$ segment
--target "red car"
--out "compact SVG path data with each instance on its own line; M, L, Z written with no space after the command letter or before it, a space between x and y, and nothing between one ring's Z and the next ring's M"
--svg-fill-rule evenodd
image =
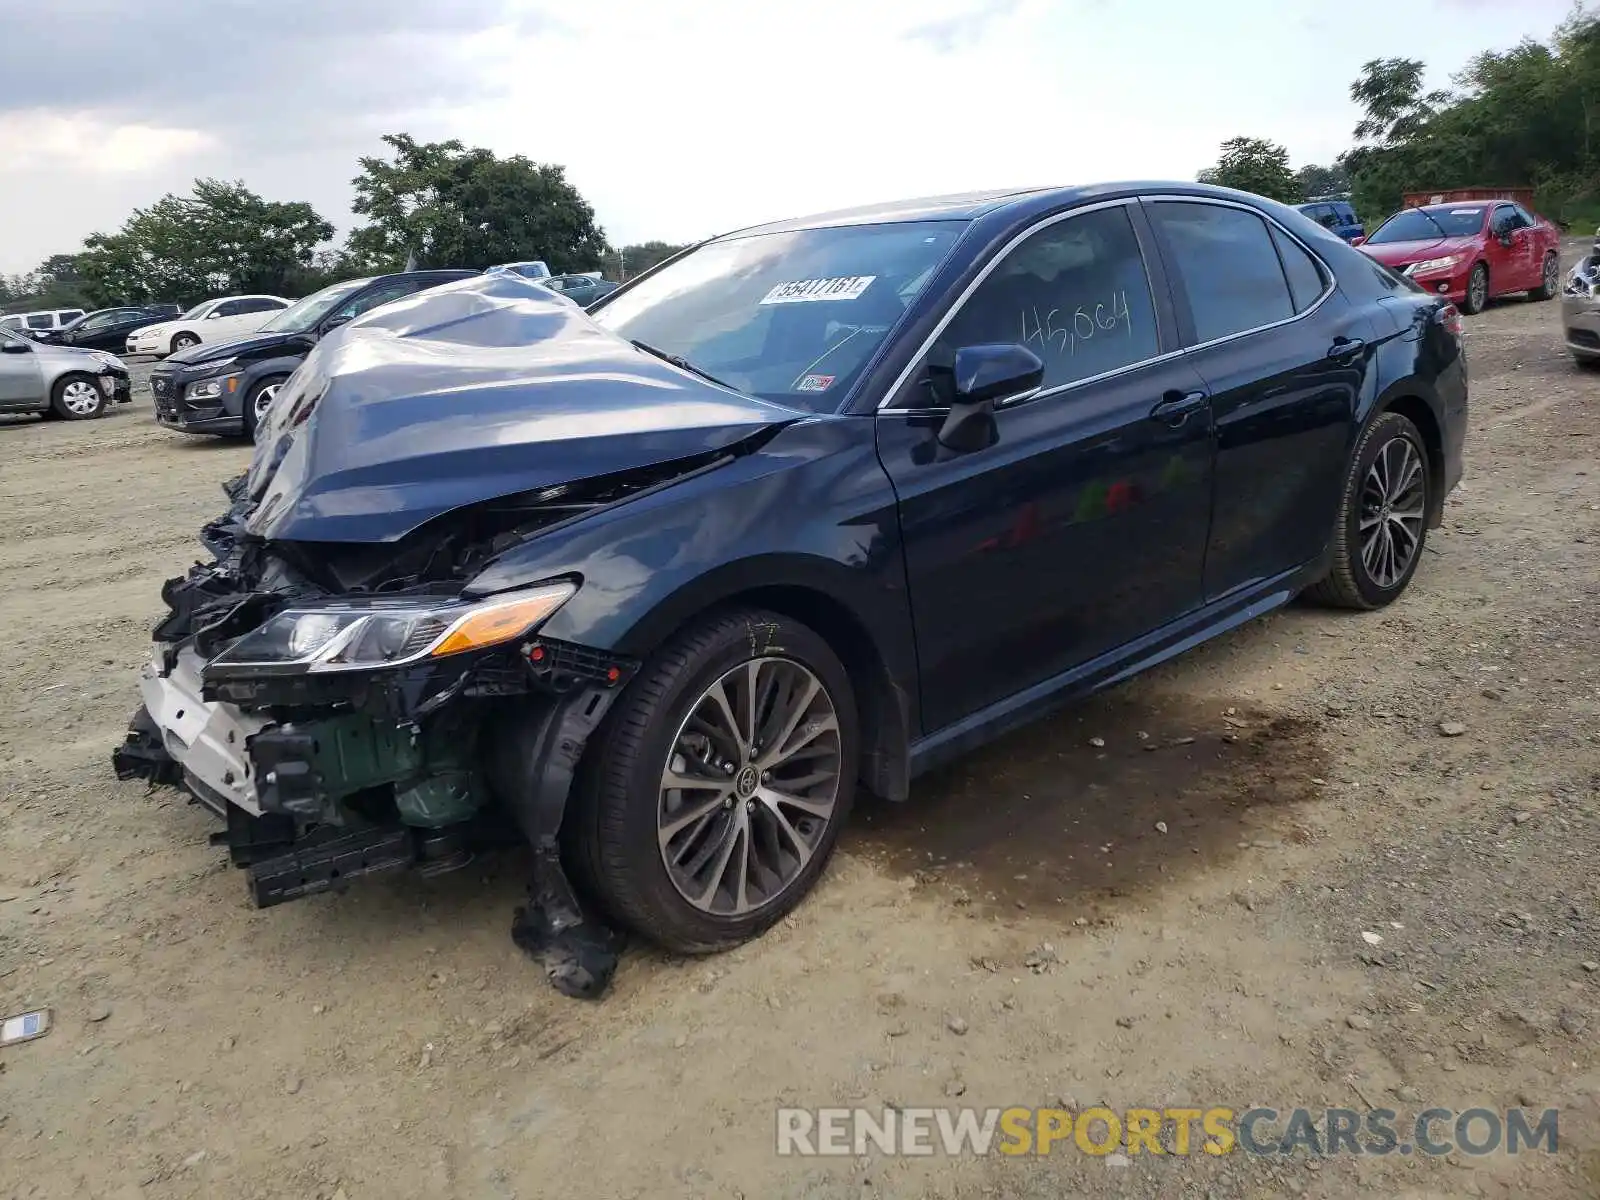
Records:
M1480 312L1491 297L1526 291L1538 299L1553 299L1560 291L1559 231L1551 222L1530 213L1519 204L1502 200L1438 204L1406 209L1393 215L1359 246L1373 258L1406 275L1429 292L1449 297L1468 315Z

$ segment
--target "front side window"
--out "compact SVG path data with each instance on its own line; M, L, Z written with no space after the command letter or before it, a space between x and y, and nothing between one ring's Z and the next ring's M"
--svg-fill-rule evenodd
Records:
M1073 216L1040 229L1012 250L971 294L940 335L930 353L930 366L952 366L955 352L962 347L990 343L1021 343L1035 352L1045 365L1043 388L1054 388L1128 366L1160 354L1159 330L1144 261L1126 207L1118 206Z
M966 225L960 221L909 221L750 234L705 244L613 296L593 317L615 334L681 358L740 391L787 405L818 411L833 412L897 322L922 291Z
M1196 341L1202 343L1284 321L1295 315L1295 307L1282 265L1265 220L1246 210L1203 203L1157 202L1150 206L1153 217L1165 235L1195 327Z
M1500 206L1495 210L1492 229L1495 234L1503 236L1531 224L1515 205L1506 204Z
M413 293L422 286L415 280L401 280L378 287L369 292L356 296L337 310L335 317L339 319L352 319L380 306Z

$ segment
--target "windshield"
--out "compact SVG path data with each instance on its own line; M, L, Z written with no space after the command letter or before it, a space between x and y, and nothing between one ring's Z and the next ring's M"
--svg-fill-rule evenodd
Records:
M201 318L217 301L213 299L201 303L184 313L179 319L187 321Z
M751 395L811 411L833 411L894 324L921 291L965 226L961 221L928 221L836 227L736 237L704 245L624 291L613 293L592 316L601 325L627 339L643 342Z
M368 284L371 280L363 278L332 285L299 300L285 309L260 328L259 332L305 332L311 329L344 300Z
M1367 239L1368 244L1375 244L1414 241L1431 241L1446 237L1464 237L1476 235L1482 228L1485 209L1481 206L1469 207L1448 209L1411 209L1395 214Z

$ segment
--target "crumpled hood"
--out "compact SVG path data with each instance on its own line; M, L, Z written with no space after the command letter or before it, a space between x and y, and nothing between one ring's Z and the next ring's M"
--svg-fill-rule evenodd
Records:
M1477 243L1473 237L1440 238L1376 244L1367 243L1358 248L1370 256L1390 267L1402 267L1418 261L1471 251Z
M246 491L255 504L246 528L259 538L335 542L391 542L451 509L526 491L660 464L728 447L765 429L800 419L803 413L733 392L670 366L598 326L583 310L528 280L512 275L485 275L442 286L375 310L324 338L276 398L259 431Z

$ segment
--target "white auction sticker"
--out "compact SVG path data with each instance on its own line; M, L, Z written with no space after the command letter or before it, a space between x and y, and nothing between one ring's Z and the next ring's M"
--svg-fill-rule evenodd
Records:
M791 281L774 285L759 302L763 305L838 300L853 300L861 296L876 277L869 275Z

